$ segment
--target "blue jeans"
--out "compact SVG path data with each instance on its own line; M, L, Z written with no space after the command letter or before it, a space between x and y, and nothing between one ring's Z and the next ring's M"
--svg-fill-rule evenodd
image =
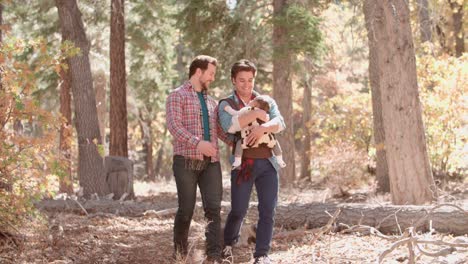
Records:
M242 224L248 208L253 185L256 187L258 198L258 206L259 216L256 233L256 245L254 257L267 255L270 249L273 231L275 210L277 204L278 190L278 173L268 159L255 159L251 176L248 181L242 181L239 185L236 182L239 170L233 170L231 174L231 210L228 216L224 232L224 244L230 246L234 245L238 241Z
M188 246L188 235L196 200L197 185L199 186L205 214L208 224L205 231L206 241L206 252L207 256L218 257L221 255L221 223L220 212L222 196L222 177L220 163L218 162L211 163L203 170L191 170L185 168L185 157L176 155L173 161L173 169L176 182L178 199L178 209L174 223L174 244L175 252L183 255L187 254Z

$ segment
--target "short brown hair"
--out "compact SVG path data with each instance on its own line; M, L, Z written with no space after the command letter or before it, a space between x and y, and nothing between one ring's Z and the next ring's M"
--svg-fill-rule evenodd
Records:
M257 69L253 62L248 61L250 60L242 59L233 64L233 65L231 68L231 79L235 79L238 73L242 71L252 72L254 77L256 74Z
M189 69L189 79L195 73L198 68L204 71L208 68L208 64L213 64L211 65L217 66L217 59L216 59L213 57L205 55L198 55L191 63Z

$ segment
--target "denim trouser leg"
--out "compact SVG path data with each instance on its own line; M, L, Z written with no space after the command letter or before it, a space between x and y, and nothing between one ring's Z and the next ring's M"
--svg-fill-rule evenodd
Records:
M196 201L196 189L198 184L201 192L205 215L208 219L209 224L206 231L207 255L212 256L216 256L220 255L221 248L220 241L220 210L222 195L222 186L221 171L219 162L214 163L210 163L206 169L201 171L197 171L185 169L185 159L179 155L174 157L173 169L177 187L178 201L178 209L174 223L174 246L176 253L187 254L188 246L188 237L190 225Z
M195 171L185 169L185 161L183 157L179 156L175 156L173 160L173 170L177 187L178 207L174 223L174 244L175 252L183 255L187 254L188 246L188 234L196 200L197 176Z
M208 222L205 232L206 240L206 252L208 256L220 257L221 253L221 221L220 212L222 196L222 175L219 161L214 163L210 163L206 169L200 174L199 181L199 187L202 198L205 216Z
M258 196L258 205L259 217L256 234L256 247L254 257L262 256L268 254L269 250L270 250L274 224L275 209L277 204L278 190L278 174L268 159L260 159L255 161L254 171L255 179L255 184Z
M241 226L245 215L247 211L250 197L254 180L252 176L248 181L244 181L239 184L236 183L239 170L233 170L231 173L231 210L227 218L225 226L224 235L224 244L231 246L235 244L238 240Z
M236 243L238 239L241 226L248 208L250 196L254 182L257 190L259 205L258 203L259 217L256 235L256 248L254 256L259 256L266 255L270 249L273 230L275 209L277 203L278 189L278 174L268 159L255 159L253 169L252 176L248 181L244 181L238 184L236 182L238 170L232 171L231 184L231 211L228 216L224 233L224 241L225 245L232 245Z

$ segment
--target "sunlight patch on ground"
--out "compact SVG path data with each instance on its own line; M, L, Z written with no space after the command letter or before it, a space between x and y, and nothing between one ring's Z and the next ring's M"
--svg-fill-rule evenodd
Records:
M170 182L164 181L153 182L139 181L135 181L134 184L134 191L136 196L147 196L156 195L163 192L167 193L168 192L175 193L177 192L176 187L173 181L168 181Z

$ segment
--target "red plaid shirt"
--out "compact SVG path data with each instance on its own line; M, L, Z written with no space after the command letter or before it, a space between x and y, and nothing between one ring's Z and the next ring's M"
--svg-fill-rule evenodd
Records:
M197 145L203 138L203 125L201 107L199 99L196 92L189 81L180 86L169 94L166 103L166 121L168 129L173 136L173 147L174 155L181 155L187 158L192 159L203 160L203 154L196 149ZM217 152L211 160L213 163L219 161L218 137L227 143L232 145L232 140L229 140L228 136L221 127L217 119L217 111L216 113L217 102L209 96L205 96L209 116L210 130L210 141L216 146Z

